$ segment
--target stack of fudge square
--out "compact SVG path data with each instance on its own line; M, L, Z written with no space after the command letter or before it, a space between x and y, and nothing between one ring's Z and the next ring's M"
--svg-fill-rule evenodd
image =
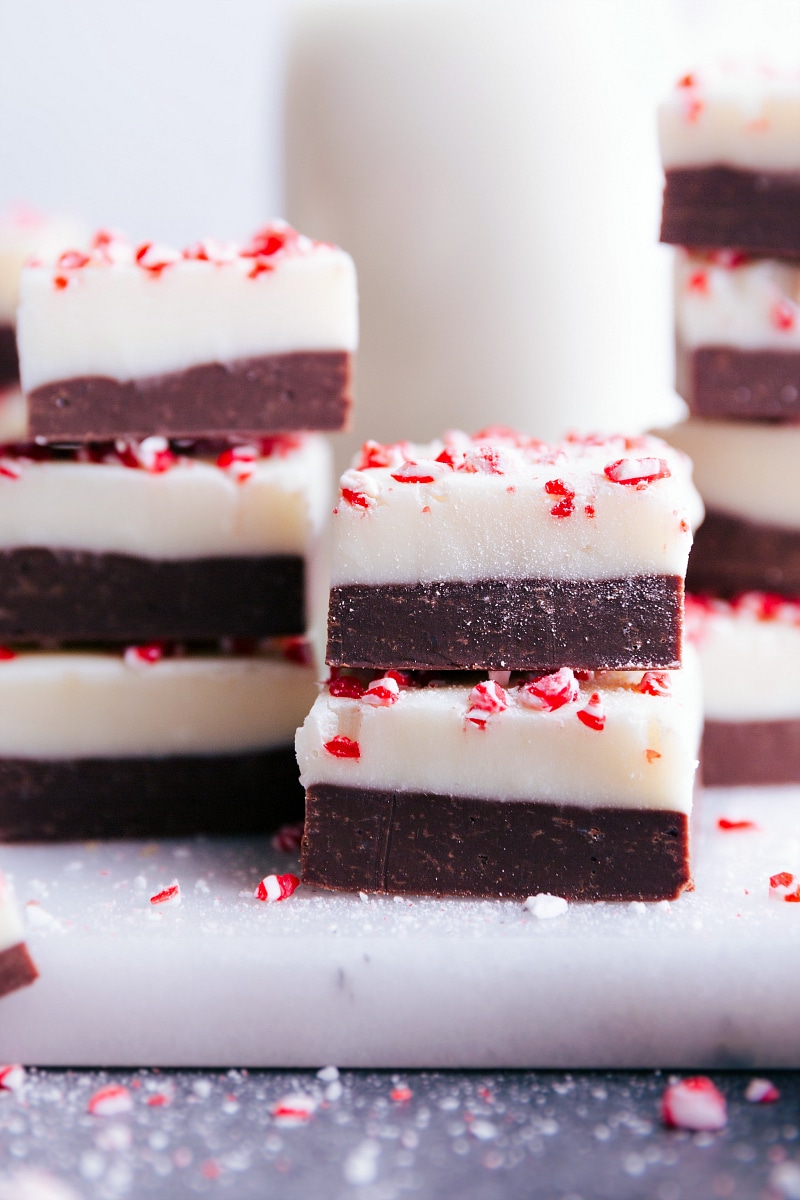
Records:
M367 443L342 481L334 514L327 654L330 674L297 736L297 754L306 796L303 882L326 888L365 892L475 897L556 895L571 900L665 901L691 886L689 830L702 717L697 657L683 649L684 579L693 530L703 515L686 456L657 438L572 436L553 446L503 428L469 436L454 432L429 445Z
M707 514L691 555L687 579L690 627L702 661L706 717L702 756L705 783L725 785L800 782L800 294L800 74L733 64L684 75L659 110L660 140L666 178L661 241L675 245L675 306L678 390L688 405L690 417L665 435L691 455Z
M45 244L21 272L15 333L22 389L21 416L0 449L0 840L265 832L302 815L303 800L292 749L294 731L313 701L315 672L308 637L320 575L319 545L330 509L330 461L324 432L344 428L351 402L351 360L358 334L355 271L350 256L274 222L243 244L201 242L182 252L103 231L81 243ZM1 290L16 291L16 276Z

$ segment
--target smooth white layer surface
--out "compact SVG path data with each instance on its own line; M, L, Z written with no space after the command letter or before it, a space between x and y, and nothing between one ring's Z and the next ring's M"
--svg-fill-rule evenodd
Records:
M707 256L678 249L675 260L675 315L678 340L687 349L703 346L731 346L742 349L771 349L797 352L800 348L800 266L771 260L759 260L736 264L732 255Z
M659 107L658 122L662 161L665 168L727 165L757 171L800 171L800 72L780 72L732 65L728 68L713 67L694 72L678 84Z
M691 482L691 464L656 438L645 440L642 448L626 450L621 440L600 445L570 444L543 448L542 460L497 441L501 474L452 470L434 463L438 478L432 483L397 482L391 475L407 459L418 461L436 459L444 443L396 448L397 466L346 472L342 486L365 489L368 508L339 499L332 523L332 581L334 585L542 578L599 579L642 574L684 575L693 531L702 518L702 504ZM650 454L667 460L672 475L642 488L612 482L604 475L604 466L620 459L637 459ZM574 512L565 518L551 515L561 496L545 492L546 482L559 479L574 492Z
M0 953L18 944L24 940L24 928L15 901L12 888L8 880L0 872Z
M692 418L661 433L664 437L691 457L694 464L694 480L708 509L747 520L793 529L800 528L800 426L751 422L709 421Z
M752 594L735 605L716 600L708 604L687 603L687 626L689 638L697 651L701 666L705 716L714 721L800 720L800 604L787 602L776 607L774 616L765 617L758 603L759 595Z
M351 257L338 248L309 243L306 251L273 256L270 269L250 278L254 260L237 256L223 263L182 259L156 275L129 261L97 265L93 263L75 271L62 271L52 266L26 267L21 276L18 339L22 388L27 392L48 383L86 376L107 376L119 381L146 378L214 362L229 364L245 358L301 351L354 351L357 344L357 298L355 269ZM56 288L54 278L66 277L68 286Z
M0 757L55 759L83 757L197 755L258 751L291 744L296 729L314 698L313 669L280 658L211 656L186 656L133 667L120 655L98 652L30 652L0 663Z
M392 707L376 708L359 701L333 697L324 688L295 739L303 786L325 783L347 786L492 798L552 801L596 807L607 806L690 812L702 716L699 671L691 650L681 671L670 672L671 695L659 698L633 690L642 673L609 673L581 686L580 699L553 712L535 711L520 704L516 687L507 689L509 709L489 716L485 730L465 721L470 687L456 686L402 690ZM588 728L576 716L594 691L598 693L607 718L601 731ZM351 738L361 747L359 760L335 757L323 747L338 735Z
M19 388L11 388L0 392L0 445L24 441L27 437L28 419L28 412L26 399Z
M33 255L53 256L66 245L82 245L87 241L88 230L74 219L62 216L47 216L25 209L18 209L0 214L0 323L15 325L18 302L20 273L26 261Z
M0 547L38 546L131 554L156 559L188 559L197 557L284 554L307 554L326 520L330 497L330 451L325 438L306 434L297 449L257 460L251 477L238 481L234 470L217 467L213 462L184 458L161 474L114 464L10 460L19 478L0 477Z

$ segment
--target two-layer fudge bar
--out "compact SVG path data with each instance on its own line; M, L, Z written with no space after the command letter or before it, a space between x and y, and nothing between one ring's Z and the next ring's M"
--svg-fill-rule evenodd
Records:
M153 643L111 650L3 651L0 660L0 841L139 836L179 836L196 833L262 833L302 816L302 799L292 747L295 730L313 702L315 672L305 643L295 639L266 646L190 647Z
M800 673L800 602L764 592L750 592L727 602L718 598L686 596L687 633L698 654L702 670L705 719L701 756L703 781L708 785L782 784L800 781L800 694L797 683Z
M25 943L23 925L8 881L0 872L0 997L34 982L38 976L38 972L31 958Z
M545 891L576 900L654 900L672 898L691 885L688 851L689 823L702 718L697 663L689 649L684 668L673 671L575 673L566 667L545 676L511 674L510 681L430 678L390 671L383 676L334 673L296 737L296 747L307 799L302 879L316 886L347 890L442 895L523 897Z
M714 594L729 598L746 591L770 590L790 597L800 595L800 476L797 465L800 460L800 427L795 425L691 419L665 432L664 436L690 456L694 464L694 478L708 511L698 531L688 564L687 587L691 592Z
M469 437L455 432L429 445L366 443L353 468L344 474L332 524L333 544L327 661L335 666L452 669L515 669L549 671L566 664L581 669L670 668L680 665L683 582L694 527L702 517L702 505L692 485L689 460L657 438L573 437L552 446L509 430L494 429Z
M659 137L666 178L661 241L696 248L739 248L755 255L773 257L800 257L800 73L730 67L691 73L682 78L659 110Z
M337 430L346 427L351 401L351 359L357 343L357 302L355 272L351 258L338 248L305 238L281 222L258 231L246 245L201 242L181 252L149 241L137 246L114 234L98 233L87 252L68 249L26 267L21 276L18 339L22 385L29 399L29 437L51 441L82 441L121 437L244 437L299 430Z
M307 629L319 587L317 546L330 504L330 451L322 436L305 434L276 436L241 445L171 441L160 437L65 448L30 445L0 448L0 639L7 641L107 641L190 640L301 634Z

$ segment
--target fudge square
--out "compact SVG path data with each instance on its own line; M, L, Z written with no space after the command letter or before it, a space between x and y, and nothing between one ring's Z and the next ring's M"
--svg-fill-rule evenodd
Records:
M302 237L284 223L273 223L242 245L202 242L181 252L149 242L137 246L114 234L98 233L86 253L70 249L26 267L21 277L18 341L22 385L29 399L29 436L33 439L80 441L159 434L170 437L260 435L299 430L339 430L346 426L351 403L351 358L357 344L357 302L355 272L351 258L338 248Z
M490 429L471 437L455 432L429 445L365 443L353 469L345 473L332 523L333 541L327 660L337 666L414 669L517 669L547 671L566 665L582 669L672 668L680 665L684 580L693 527L701 519L702 505L692 485L689 459L655 438L576 436L552 446L506 429Z
M682 77L659 109L659 138L666 179L661 234L661 241L696 248L743 249L755 255L775 257L800 255L800 72L730 66L695 71Z
M575 673L567 667L545 676L514 674L501 684L496 678L457 681L393 671L374 677L334 673L296 737L297 755L306 796L303 881L331 889L457 896L524 897L544 891L577 900L656 900L673 898L690 885L689 822L702 717L698 667L689 647L685 667L677 671Z
M38 976L38 972L31 958L25 943L23 927L10 884L0 872L0 997L34 982Z
M252 444L176 443L160 437L84 445L70 448L31 445L0 447L0 640L22 642L191 640L299 635L307 629L324 590L319 548L330 505L330 450L321 434L298 434L259 439Z

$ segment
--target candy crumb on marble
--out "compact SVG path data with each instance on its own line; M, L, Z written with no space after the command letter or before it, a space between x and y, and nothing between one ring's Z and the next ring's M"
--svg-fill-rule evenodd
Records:
M568 902L565 898L547 893L541 893L534 896L528 897L524 903L524 908L539 920L558 918L568 911Z
M25 1080L25 1068L19 1064L9 1064L5 1065L0 1065L0 1091L18 1091L22 1086Z
M708 1077L698 1076L681 1080L667 1086L662 1097L661 1114L664 1124L670 1127L699 1131L718 1131L727 1125L727 1112L725 1098Z
M150 901L150 905L159 905L170 904L174 906L179 905L182 901L180 886L178 881L174 880L170 885L151 896Z
M275 1105L272 1110L272 1116L277 1124L289 1127L302 1124L311 1119L318 1105L317 1099L313 1096L306 1093L292 1093L282 1097Z
M800 903L800 882L795 875L787 871L782 871L771 876L769 880L769 896L773 899L783 900L790 903Z
M133 1109L133 1099L128 1088L121 1085L108 1085L95 1092L89 1099L86 1110L91 1114L97 1116L114 1116L129 1112Z
M298 877L292 874L284 874L280 875L270 874L262 879L259 883L254 894L257 899L268 902L281 902L291 896L299 885L300 881Z
M753 1077L749 1082L745 1090L745 1099L752 1103L772 1103L777 1102L780 1098L780 1091L770 1080L757 1077Z

